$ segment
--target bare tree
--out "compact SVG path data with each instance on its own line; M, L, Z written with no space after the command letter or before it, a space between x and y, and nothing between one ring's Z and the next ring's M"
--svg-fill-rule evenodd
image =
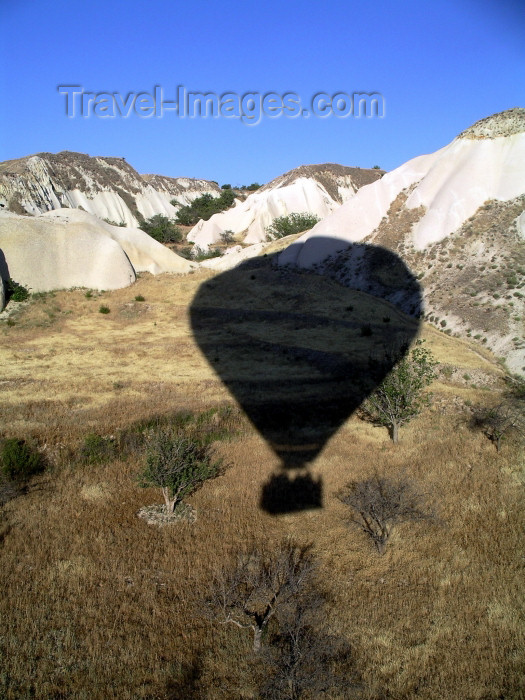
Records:
M313 586L300 596L292 600L279 611L279 626L277 631L271 635L268 645L263 651L262 660L265 665L260 695L264 700L298 700L303 697L316 698L327 693L334 693L338 698L359 686L351 647L347 641L330 633L328 629L324 596Z
M435 520L436 516L426 505L424 495L417 491L411 481L405 478L396 480L376 475L363 481L353 481L348 483L338 497L345 505L349 506L352 512L350 522L356 525L372 539L379 553L384 554L390 536L395 525L401 522L410 521Z
M512 433L525 435L525 425L524 406L523 402L509 400L491 408L479 408L474 412L473 422L474 426L481 428L490 440L495 444L497 452L500 452L501 446L503 439Z
M230 566L223 567L215 577L206 603L211 616L221 624L233 624L239 627L253 630L253 650L258 653L261 649L263 634L273 616L303 590L314 569L314 562L311 552L311 545L300 546L288 539L280 543L274 551L268 550L267 545L254 545L248 550L238 555L237 560Z

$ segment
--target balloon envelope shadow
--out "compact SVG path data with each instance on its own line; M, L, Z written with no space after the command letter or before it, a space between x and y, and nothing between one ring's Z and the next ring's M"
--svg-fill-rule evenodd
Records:
M284 513L322 506L322 482L311 475L307 467L319 454L328 440L378 385L406 351L418 330L421 294L418 282L400 258L383 247L352 243L350 259L359 263L359 279L380 298L344 286L327 277L296 269L277 267L276 254L251 259L203 283L194 298L190 310L192 329L197 342L208 361L257 429L281 460L279 469L262 488L260 506L269 513ZM385 298L394 299L399 307L412 310L413 317L384 302Z

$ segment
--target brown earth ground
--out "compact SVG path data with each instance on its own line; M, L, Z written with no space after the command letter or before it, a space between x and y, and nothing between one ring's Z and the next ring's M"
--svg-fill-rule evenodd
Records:
M441 366L433 407L402 429L400 445L392 446L386 430L350 416L311 467L323 479L324 508L275 517L259 509L260 489L277 467L277 458L258 433L239 416L231 439L217 443L215 448L231 466L222 477L212 481L188 499L197 510L197 521L154 528L136 516L142 506L158 502L160 493L138 488L134 479L143 457L139 454L88 466L77 460L79 447L88 432L111 435L137 421L190 408L197 411L233 402L194 341L187 310L200 284L213 277L211 272L201 271L184 277L143 275L130 289L101 293L76 290L43 295L18 308L0 328L0 414L3 435L36 439L45 449L53 466L31 483L28 493L7 503L0 511L0 611L0 698L256 698L257 694L249 632L213 625L198 614L200 601L216 568L248 539L278 540L287 534L314 545L329 600L327 615L331 632L350 641L361 685L333 697L465 699L524 698L525 687L523 450L510 440L498 455L487 438L469 428L470 405L495 403L504 389L504 373L489 353L427 326L421 332ZM442 524L399 525L384 556L379 556L363 533L345 526L345 508L334 495L349 480L374 474L410 474L438 504ZM330 314L330 282L318 283L312 275L299 275L293 285ZM363 303L355 305L355 292L344 290L362 316L355 323L374 322ZM372 313L398 320L393 307L374 304Z

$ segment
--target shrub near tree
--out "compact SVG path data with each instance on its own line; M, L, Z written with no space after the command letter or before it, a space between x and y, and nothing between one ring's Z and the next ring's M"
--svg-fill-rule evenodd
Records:
M503 440L512 434L521 436L525 435L525 402L516 399L503 402L496 406L491 408L481 407L475 410L473 418L473 423L475 427L480 428L489 439L494 443L497 452L500 452Z
M363 412L374 421L389 428L393 442L397 444L399 436L399 428L421 413L424 407L428 406L431 401L431 395L425 392L426 387L433 381L436 376L435 370L436 362L431 353L424 345L424 340L418 340L412 350L394 364L392 358L398 354L391 349L387 349L383 360L388 366L395 365L375 390L363 404Z

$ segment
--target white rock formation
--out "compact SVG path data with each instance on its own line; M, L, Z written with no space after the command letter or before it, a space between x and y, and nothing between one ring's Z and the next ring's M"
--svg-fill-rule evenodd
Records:
M82 287L107 290L125 287L133 283L136 277L132 264L120 244L107 235L104 230L86 226L82 223L67 223L43 217L20 216L1 212L0 217L0 250L5 260L8 276L34 292L49 291L55 289Z
M523 241L525 237L525 109L515 108L482 120L460 134L452 143L433 154L413 159L374 183L360 189L356 195L279 254L279 263L296 265L329 275L347 286L381 296L385 293L374 285L370 268L363 264L367 252L387 247L404 259L423 289L425 319L444 332L478 340L503 360L511 371L525 376L525 346L523 339L525 256ZM403 302L399 306L410 314L418 311ZM395 288L387 293L389 301L396 304ZM397 284L401 299L405 285Z
M409 232L406 243L420 250L445 238L458 229L486 200L493 199L503 201L510 200L525 192L525 109L513 109L483 120L461 134L452 143L432 154L418 157L385 175L382 179L362 188L350 199L281 254L279 260L281 264L296 264L302 267L311 267L351 242L364 241L374 243L374 232L398 195L407 188L412 188L404 206L409 210L424 206L425 212Z
M186 273L196 266L187 260L177 255L167 247L160 243L138 228L114 226L98 219L94 216L80 210L60 209L45 213L40 217L66 223L82 225L85 230L95 230L99 232L103 232L119 244L127 255L136 272L148 271L152 274L158 274L166 272L181 273Z
M200 267L204 267L218 271L224 271L232 269L249 259L261 255L269 244L267 243L257 243L246 247L238 246L228 250L221 257L217 257L204 260L200 263Z
M0 212L0 258L2 274L29 288L34 292L75 287L110 290L128 286L136 280L136 272L147 271L156 274L163 272L185 273L196 266L177 255L139 229L112 226L83 211L68 209L62 209L34 217L17 215L7 212Z
M352 168L330 164L316 166L303 166L282 175L247 197L243 202L237 201L233 208L212 216L208 221L200 220L188 234L188 240L203 250L207 250L209 246L220 241L224 231L231 231L247 245L266 241L266 228L275 218L295 212L308 212L324 218L358 190L364 184L377 180L382 174L381 170Z
M15 160L0 163L0 207L19 214L28 213L33 215L60 208L80 208L100 218L137 227L139 214L147 219L156 214L162 214L171 218L175 216L179 208L172 205L171 200L176 199L180 205L185 205L206 192L218 196L221 190L215 183L187 178L172 178L154 175L141 175L122 158L91 157L85 154L64 151L57 154L43 153Z

